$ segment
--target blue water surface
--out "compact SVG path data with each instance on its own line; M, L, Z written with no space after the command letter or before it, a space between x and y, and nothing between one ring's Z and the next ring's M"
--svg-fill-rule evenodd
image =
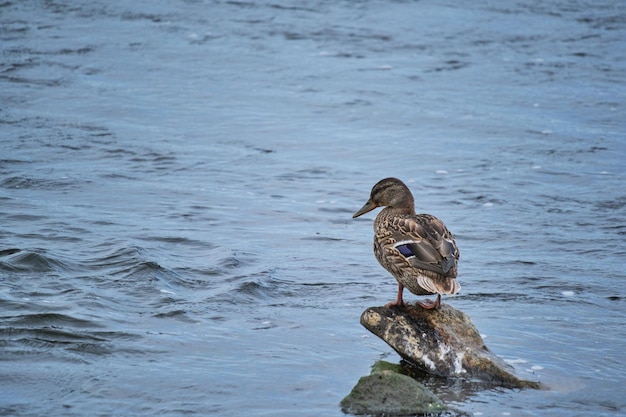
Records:
M359 325L361 311L394 300L396 283L377 263L372 253L372 214L352 221L376 181L390 175L403 179L415 194L417 210L440 216L457 237L462 292L443 301L469 314L492 350L512 364L520 375L544 383L546 390L476 389L440 380L429 384L449 405L472 416L619 416L624 414L626 286L626 109L626 3L611 1L448 2L367 0L349 1L34 1L0 3L0 364L0 414L26 416L218 415L223 416L342 416L339 403L376 360L399 361L394 351Z

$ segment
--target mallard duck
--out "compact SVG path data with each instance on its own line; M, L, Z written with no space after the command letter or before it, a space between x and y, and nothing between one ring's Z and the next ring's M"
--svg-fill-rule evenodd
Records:
M377 216L374 222L374 254L379 263L394 276L398 283L397 299L385 306L404 306L403 293L404 288L417 295L425 295L438 294L435 301L428 300L417 303L425 309L437 309L441 303L441 294L456 294L461 287L456 278L459 253L454 237L441 220L429 214L415 214L413 195L407 186L397 178L387 178L378 182L372 189L369 199L362 208L354 214L354 219L378 207L385 207Z

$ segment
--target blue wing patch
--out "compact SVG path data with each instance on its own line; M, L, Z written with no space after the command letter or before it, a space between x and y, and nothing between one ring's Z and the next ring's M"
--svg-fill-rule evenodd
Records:
M406 259L416 258L421 262L431 264L436 264L440 262L442 258L438 251L430 244L426 242L406 241L396 242L394 246Z
M409 258L410 257L415 256L409 245L411 244L401 244L403 245L396 246L396 247L405 258Z

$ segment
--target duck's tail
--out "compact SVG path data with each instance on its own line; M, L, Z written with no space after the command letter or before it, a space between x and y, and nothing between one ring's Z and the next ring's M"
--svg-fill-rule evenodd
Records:
M457 279L455 278L446 277L442 279L437 279L422 275L419 275L417 279L419 286L430 293L435 294L454 294L458 293L461 288L461 286Z

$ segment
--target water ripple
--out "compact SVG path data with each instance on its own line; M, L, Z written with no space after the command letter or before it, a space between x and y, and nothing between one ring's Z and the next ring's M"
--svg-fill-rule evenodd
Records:
M70 266L64 262L54 257L47 255L45 251L30 251L18 249L8 249L0 252L0 269L15 272L39 272L66 271L70 269Z
M45 354L51 350L58 349L93 355L107 355L115 352L115 344L122 340L140 340L139 336L123 332L107 330L104 324L59 313L40 313L36 314L25 314L17 316L6 316L2 317L4 325L0 330L0 342L4 347L6 357L20 357L26 354L35 357L40 353Z
M401 176L414 192L418 209L441 216L455 233L462 253L460 268L463 292L444 301L467 311L501 354L533 365L543 379L569 381L548 392L475 391L457 400L468 415L541 414L619 415L626 407L617 389L623 379L625 218L623 118L623 4L607 0L583 3L557 0L450 2L208 1L144 2L4 1L0 8L2 110L0 114L0 339L3 387L0 415L180 415L342 415L337 404L371 362L394 353L380 341L365 336L357 318L365 306L392 301L397 283L371 254L372 216L353 221L350 215L364 203L374 182L385 176ZM445 382L433 381L433 386L449 392Z

